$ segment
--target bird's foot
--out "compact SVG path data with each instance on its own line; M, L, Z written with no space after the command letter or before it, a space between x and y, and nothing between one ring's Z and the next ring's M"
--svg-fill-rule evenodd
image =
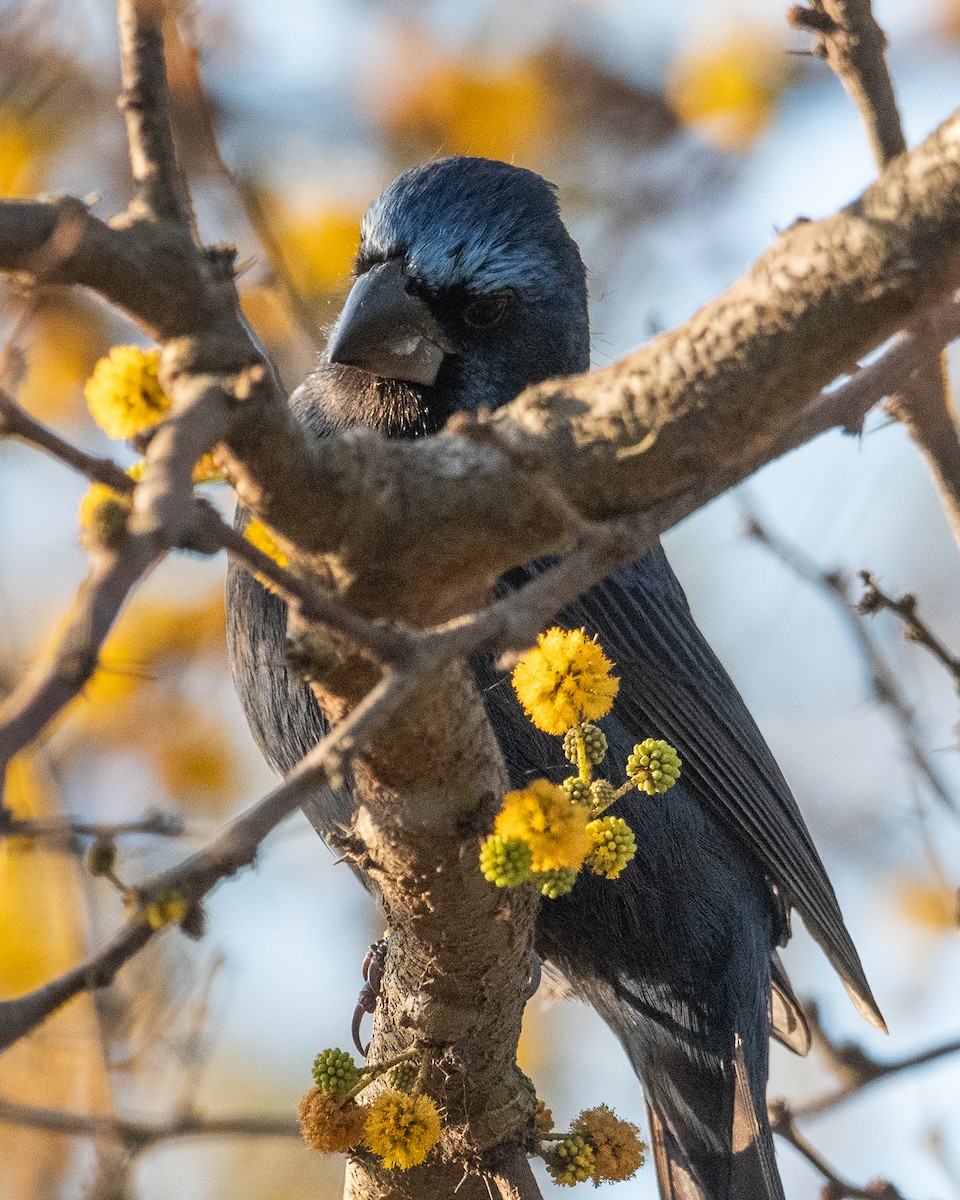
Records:
M365 1048L360 1039L360 1029L364 1015L375 1011L385 968L387 948L387 937L372 942L365 956L362 967L364 982L359 995L352 1022L352 1035L354 1044L359 1053L366 1059L369 1048L369 1042Z

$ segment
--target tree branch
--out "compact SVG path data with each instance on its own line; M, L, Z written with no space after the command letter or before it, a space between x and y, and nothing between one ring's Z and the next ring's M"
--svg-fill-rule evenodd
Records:
M195 237L195 225L187 187L177 163L173 141L162 28L167 0L117 0L123 89L118 103L126 119L132 174L138 188L136 207L153 220L170 222Z
M771 1128L803 1156L827 1181L822 1193L824 1200L905 1200L901 1192L886 1180L875 1180L863 1188L841 1178L797 1128L792 1110L785 1102L780 1101L770 1105L769 1112Z
M813 0L810 10L796 5L789 14L793 23L816 31L819 49L854 100L866 124L876 162L880 170L907 147L885 56L886 37L874 18L870 0ZM955 538L960 542L960 441L952 412L946 366L938 345L933 344L911 380L887 401L890 414L905 425L928 462ZM923 338L923 326L917 332Z
M800 1119L820 1115L833 1109L877 1081L926 1065L960 1052L960 1039L955 1039L894 1061L882 1062L872 1057L857 1043L850 1041L837 1044L824 1030L817 1005L805 1005L814 1045L841 1082L838 1088L792 1108L793 1116Z
M887 38L873 16L870 0L811 0L809 9L797 4L788 11L788 20L793 26L813 32L817 37L817 53L828 62L855 103L866 125L875 159L882 166L907 149L893 86L886 62Z
M158 538L126 538L117 552L98 551L94 554L89 574L78 592L52 655L39 663L0 706L0 783L11 759L42 732L46 727L82 690L96 670L99 650L131 589L163 556L165 550Z
M178 1115L165 1122L135 1121L109 1115L80 1114L20 1104L0 1098L0 1122L69 1136L116 1140L133 1152L139 1153L160 1142L184 1138L288 1138L301 1136L297 1122L288 1117L238 1116L202 1116L190 1113Z
M903 694L896 676L883 657L873 639L856 616L856 609L849 592L849 581L840 570L822 570L798 547L790 544L780 535L774 533L748 509L746 534L764 547L806 583L821 591L835 606L853 637L867 670L874 699L889 709L895 720L911 760L941 804L952 812L957 812L957 801L946 781L937 769L924 747L913 711Z
M945 668L952 677L955 686L960 692L960 658L952 654L945 645L930 629L917 613L917 598L910 593L896 599L886 594L880 587L872 573L861 570L860 577L864 585L864 592L857 609L863 614L871 614L885 609L897 615L904 624L904 640L924 646Z
M389 673L336 729L332 730L291 773L285 783L231 823L209 846L189 857L184 862L152 880L143 891L146 898L174 888L194 907L218 882L253 862L259 845L272 830L318 789L325 775L338 769L344 755L357 743L361 744L391 716L411 691L414 682L407 676ZM0 1051L22 1038L75 995L109 985L119 968L143 948L156 933L146 922L132 921L124 925L99 951L75 968L26 995L0 1003Z

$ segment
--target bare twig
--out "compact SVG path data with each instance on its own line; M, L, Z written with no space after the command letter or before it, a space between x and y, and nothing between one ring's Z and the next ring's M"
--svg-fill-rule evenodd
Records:
M779 1101L769 1106L771 1128L795 1149L822 1175L826 1182L822 1195L824 1200L904 1200L902 1193L886 1180L875 1180L863 1188L841 1178L797 1128L792 1110L785 1102Z
M873 574L867 571L860 571L860 577L864 585L864 593L858 605L859 611L864 614L873 613L886 609L897 615L903 623L905 640L924 646L945 668L951 676L957 689L960 690L960 658L952 654L945 645L930 629L917 613L917 598L911 594L905 594L898 599L890 596L881 589Z
M205 848L151 881L141 891L144 898L173 889L194 907L215 884L252 862L263 839L317 789L326 774L337 769L342 758L387 721L414 688L415 680L409 675L389 672L356 708L309 753L279 787L231 823ZM27 1034L74 995L109 985L119 968L143 948L157 932L146 922L132 921L124 925L99 951L75 968L26 995L0 1003L0 1051Z
M131 589L166 553L162 541L148 537L127 537L117 552L97 551L93 557L89 574L78 592L52 655L39 663L0 706L0 782L11 759L42 732L46 727L82 690L96 669L99 651Z
M960 1039L954 1039L894 1061L884 1062L876 1060L857 1043L850 1041L837 1043L825 1031L816 1005L809 1004L805 1008L815 1047L840 1080L840 1086L800 1105L792 1106L793 1117L800 1118L818 1116L833 1109L874 1083L890 1077L934 1062L960 1052Z
M194 218L186 185L176 161L169 112L169 97L161 26L167 5L166 0L118 0L118 22L120 35L123 90L119 103L125 115L133 178L138 186L138 199L143 215L174 224L195 236Z
M950 789L924 748L914 713L901 690L896 676L884 659L873 639L857 617L855 605L850 593L850 580L838 570L823 570L798 547L789 543L779 534L774 533L752 513L747 511L747 534L762 545L801 579L827 596L841 614L857 645L867 669L874 698L888 709L894 717L911 760L939 801L951 811L957 812L957 802Z
M817 53L827 61L853 99L867 127L875 158L881 166L906 148L893 86L887 67L885 55L888 39L873 17L870 0L811 0L810 8L795 4L788 12L788 19L794 27L808 29L817 36Z
M788 15L792 23L816 32L819 52L828 62L854 100L866 124L877 165L881 168L907 149L893 86L885 58L886 37L872 15L871 0L811 0L811 7L794 6ZM935 340L914 374L888 401L888 412L905 425L928 462L955 537L960 543L960 441L952 412L945 361ZM927 333L921 323L916 333L922 340Z
M101 839L111 841L117 837L145 835L164 837L182 837L187 829L183 818L177 814L154 809L148 810L141 818L118 822L91 822L75 818L21 819L11 815L8 810L0 809L0 837L39 839L71 849L76 847L79 839Z
M299 1136L299 1127L292 1118L280 1116L202 1116L195 1114L180 1114L167 1121L148 1122L131 1120L111 1115L82 1114L20 1104L0 1098L0 1122L69 1136L116 1140L133 1152L140 1153L161 1142L185 1138L282 1138Z

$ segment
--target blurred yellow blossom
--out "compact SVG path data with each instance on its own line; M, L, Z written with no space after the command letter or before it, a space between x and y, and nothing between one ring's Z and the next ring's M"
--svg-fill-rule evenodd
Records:
M278 226L285 261L294 283L301 292L310 295L345 287L348 282L359 241L360 212L352 209L333 207L307 213L284 213Z
M504 159L530 159L540 147L552 118L553 102L551 90L538 63L526 59L502 63L470 55L447 55L421 30L398 30L399 51L396 62L426 64L421 69L405 70L385 82L378 77L373 116L384 124L387 135L410 155L465 154Z
M27 354L27 371L17 398L28 411L44 421L55 423L79 416L81 409L81 389L108 341L108 327L104 312L82 297L72 294L44 298L30 326L30 339Z
M794 67L778 42L763 32L739 31L725 40L686 53L672 63L666 82L667 95L682 123L696 128L706 139L723 150L746 151L767 126L773 116L782 93L790 80Z
M960 899L956 891L934 881L913 878L902 881L898 891L898 899L901 910L907 918L916 924L938 932L956 929L960 924Z
M160 352L157 348L145 350L136 346L113 346L107 355L98 360L84 390L89 409L96 422L111 438L122 439L131 438L156 424L170 407L170 400L159 381Z

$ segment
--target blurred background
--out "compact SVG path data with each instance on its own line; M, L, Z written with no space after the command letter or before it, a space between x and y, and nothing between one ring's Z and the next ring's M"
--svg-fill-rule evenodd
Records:
M182 5L168 45L179 144L206 240L238 244L245 311L292 387L308 369L343 298L363 208L403 168L441 153L503 157L552 178L591 273L594 363L603 364L684 317L734 279L796 216L820 217L853 198L875 174L861 122L837 81L772 0L676 0L670 5L601 0L200 0ZM779 462L667 535L667 548L702 626L739 685L792 784L828 867L892 1033L887 1040L865 1026L799 922L785 960L800 996L816 1000L829 1033L895 1059L960 1036L957 901L960 793L956 695L948 675L885 614L862 618L745 532L748 513L805 558L805 569L843 572L857 601L856 570L869 568L889 592L917 594L922 617L960 653L960 563L924 468L901 428L876 412L860 438L832 434ZM221 886L209 900L206 937L196 943L172 930L123 970L115 987L77 1000L0 1060L0 1099L58 1110L168 1123L180 1113L291 1118L318 1048L347 1044L362 955L383 922L351 875L297 817L266 842L255 869ZM136 596L107 645L97 679L10 780L18 816L117 822L158 809L183 821L181 834L122 837L117 871L132 883L177 860L273 783L247 732L227 675L223 631L223 561L168 561ZM129 200L113 7L104 0L0 3L0 195L99 194L95 212L108 217ZM11 1200L285 1200L339 1196L343 1161L311 1154L294 1137L163 1138L130 1154L113 1138L68 1137L0 1123L0 1195ZM30 449L0 443L0 688L11 685L52 636L85 569L74 517L86 484ZM909 1197L960 1197L960 1057L891 1077L801 1127L839 1173L862 1186L882 1175ZM49 837L0 842L0 997L21 994L74 964L122 920L117 892ZM138 341L136 330L89 295L46 288L31 309L20 398L28 409L89 450L133 462L133 452L106 442L83 406L82 382L110 344ZM537 997L527 1011L522 1062L561 1124L601 1101L643 1125L642 1099L619 1048L588 1008ZM955 0L877 0L909 142L919 140L959 103L960 4ZM800 1104L837 1086L816 1054L802 1061L774 1048L770 1093ZM818 1196L823 1179L783 1143L778 1156L790 1200ZM24 296L5 282L0 335L24 313ZM651 1165L619 1195L656 1196ZM887 672L879 692L864 656L863 635ZM229 511L225 487L211 493Z

